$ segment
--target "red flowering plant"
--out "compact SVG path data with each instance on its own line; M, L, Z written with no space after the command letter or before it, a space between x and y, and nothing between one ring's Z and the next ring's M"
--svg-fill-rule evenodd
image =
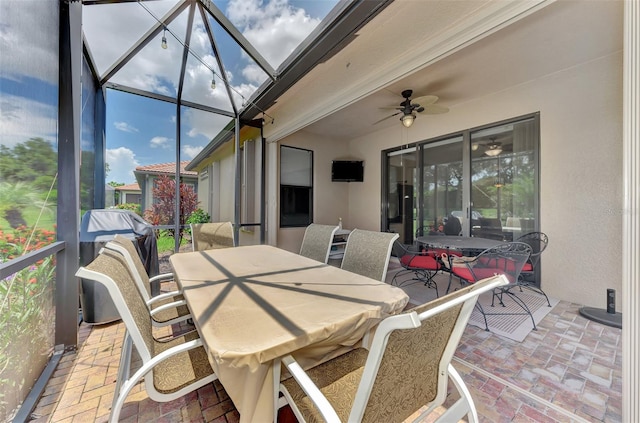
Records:
M7 388L0 393L0 415L5 414L3 408L22 388L22 381L37 377L33 363L43 362L50 355L53 342L55 306L53 296L55 281L55 256L49 256L33 265L14 274L0 281L0 349L0 384ZM0 264L40 248L55 241L56 237L55 231L42 229L30 230L24 226L20 226L15 229L0 231Z
M169 225L174 224L175 204L175 180L163 175L158 178L154 183L153 193L154 203L151 209L144 210L144 219L155 226L160 225ZM188 218L198 208L197 194L192 186L181 182L179 186L180 192L180 226L185 225ZM181 230L179 235L181 241L184 230ZM172 236L174 230L167 230Z

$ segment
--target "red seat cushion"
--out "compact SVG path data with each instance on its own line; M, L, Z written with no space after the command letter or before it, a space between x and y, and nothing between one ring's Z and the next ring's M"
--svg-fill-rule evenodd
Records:
M497 268L493 268L477 267L471 269L467 267L459 266L453 266L452 273L460 278L472 283L487 278L492 277L496 275L505 274L509 280L510 283L514 283L513 276L505 272L501 269Z
M528 262L523 266L522 271L523 272L533 272L533 265L530 263Z
M440 270L440 264L436 259L429 255L413 255L409 254L403 256L400 260L403 266L416 269L436 270Z

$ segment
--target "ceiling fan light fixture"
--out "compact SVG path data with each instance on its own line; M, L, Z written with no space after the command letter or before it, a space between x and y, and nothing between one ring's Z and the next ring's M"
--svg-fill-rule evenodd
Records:
M502 153L502 148L500 145L492 144L487 146L487 149L484 154L492 157L496 156Z
M405 114L400 119L404 127L409 128L413 124L415 117L415 115L411 114Z

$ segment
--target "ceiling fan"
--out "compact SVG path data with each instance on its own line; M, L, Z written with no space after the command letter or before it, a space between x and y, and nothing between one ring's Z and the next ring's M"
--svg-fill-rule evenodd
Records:
M384 107L381 109L394 109L399 111L374 123L376 124L394 116L402 114L400 119L404 126L408 128L412 125L417 113L428 114L437 114L446 113L450 110L446 107L433 104L438 101L439 97L432 95L421 96L416 98L412 101L410 97L412 96L413 92L412 90L404 90L401 95L404 99L399 106Z
M484 148L483 154L487 156L494 157L500 155L504 151L512 151L512 147L513 147L511 143L504 144L495 137L491 137L483 141L476 141L472 142L472 150L474 151L478 150L480 146L483 146ZM504 140L508 140L508 137L504 139Z

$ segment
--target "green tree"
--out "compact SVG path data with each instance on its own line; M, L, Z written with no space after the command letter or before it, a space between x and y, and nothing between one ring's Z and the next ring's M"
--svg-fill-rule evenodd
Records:
M8 221L11 227L15 229L22 225L27 225L22 213L23 209L27 207L42 205L38 194L33 190L26 183L22 182L11 183L7 182L0 182L0 212L4 218Z
M19 143L11 150L4 146L0 149L0 179L4 181L21 182L27 182L32 184L37 188L48 190L57 171L58 160L57 159L57 153L50 143L41 138L32 138L23 143Z

